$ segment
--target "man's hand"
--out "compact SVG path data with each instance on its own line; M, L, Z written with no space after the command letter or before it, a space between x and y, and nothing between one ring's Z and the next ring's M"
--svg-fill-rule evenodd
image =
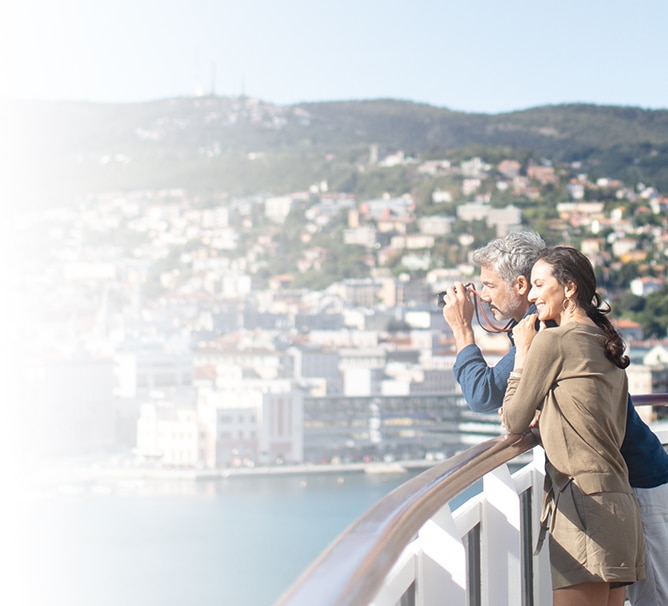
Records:
M455 338L457 353L466 346L475 343L472 327L472 320L474 309L473 295L465 289L463 283L457 282L452 286L445 290L443 314L444 319L452 330Z

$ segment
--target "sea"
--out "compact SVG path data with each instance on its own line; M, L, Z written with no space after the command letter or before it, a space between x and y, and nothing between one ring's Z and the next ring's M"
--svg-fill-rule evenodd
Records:
M369 474L360 472L235 477L224 479L132 479L110 478L53 484L6 497L2 505L0 554L4 579L0 584L0 604L27 606L271 606L299 575L334 539L373 504L420 471Z

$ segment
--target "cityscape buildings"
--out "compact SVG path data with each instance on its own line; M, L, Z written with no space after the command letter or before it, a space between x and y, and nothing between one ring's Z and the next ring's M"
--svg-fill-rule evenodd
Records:
M444 457L501 431L495 415L476 415L465 408L452 373L453 343L434 296L452 281L477 278L469 259L477 239L472 233L482 225L485 235L500 236L528 224L522 208L514 203L493 203L489 188L526 199L563 178L548 164L522 171L520 164L507 159L495 167L475 156L457 166L447 161L426 161L417 168L423 174L453 174L461 191L433 190L434 214L420 214L410 194L360 200L347 193L331 192L323 182L306 192L233 198L224 196L202 207L194 193L179 189L92 194L48 211L17 213L5 231L22 244L13 283L21 314L3 317L8 333L14 335L9 386L13 387L16 451L30 457L118 456L128 465L208 469L224 467ZM556 206L557 217L543 224L549 235L563 237L577 230L579 245L605 273L632 260L647 263L649 274L633 279L629 289L639 297L666 288L666 198L654 189L576 175L568 180L569 198ZM668 391L668 351L665 341L644 342L640 324L619 321L634 362L628 370L632 394ZM319 290L298 285L305 276L325 276L331 257L352 246L366 275L342 275ZM478 341L492 362L510 346L506 336L479 332ZM614 187L613 202L586 201L584 193ZM386 160L386 167L416 161L398 153ZM278 242L290 231L290 262L282 259L286 245ZM335 250L318 243L322 235L337 239ZM636 221L637 212L650 214L652 221Z

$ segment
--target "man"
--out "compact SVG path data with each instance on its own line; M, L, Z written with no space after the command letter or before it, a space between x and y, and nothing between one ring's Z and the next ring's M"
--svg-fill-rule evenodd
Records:
M646 578L628 587L627 594L633 606L668 606L668 455L657 437L639 417L629 395L628 402L626 432L621 451L629 471L629 479L640 504L646 548ZM489 305L496 320L512 321L513 325L535 310L528 299L531 269L539 251L546 246L540 235L530 231L512 232L473 252L473 262L480 267L481 290L478 296ZM488 365L475 341L472 324L475 299L460 282L445 290L443 316L453 331L457 354L453 371L469 407L476 412L491 412L501 407L508 379L514 364L515 350L511 332L509 336L511 344L509 352L494 366Z

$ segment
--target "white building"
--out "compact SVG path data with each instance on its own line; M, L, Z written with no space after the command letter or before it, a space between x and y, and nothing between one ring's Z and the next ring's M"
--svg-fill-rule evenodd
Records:
M253 282L251 276L246 274L241 275L231 274L227 274L222 277L221 282L221 295L226 298L236 298L249 295L252 291Z
M629 383L629 392L632 396L642 394L663 393L668 392L668 350L665 346L659 345L649 349L637 348L630 349L628 354L631 358L632 362L626 370ZM653 414L652 407L648 406L638 407L638 413L648 423L652 421Z
M198 411L203 439L203 462L207 467L251 465L274 462L278 460L299 464L303 459L303 392L295 387L292 381L247 381L224 381L200 386L198 405Z
M474 157L470 159L461 162L460 167L461 173L464 177L473 178L482 178L491 167L491 166L485 162L479 157Z
M665 283L663 279L648 277L641 277L633 279L630 283L630 289L633 294L639 297L644 297L650 294L661 291L664 287Z
M117 436L122 442L135 443L137 427L141 404L151 401L152 395L161 394L175 390L179 391L192 386L193 378L193 356L191 351L169 351L164 343L157 342L130 347L115 354L114 359L115 388L114 392L117 397Z
M343 394L348 397L381 395L382 391L382 383L384 376L384 372L379 368L375 368L350 366L342 369L343 379Z
M451 234L452 226L455 220L453 217L437 216L425 216L418 219L418 225L420 233L436 236Z
M442 190L437 188L433 191L432 196L432 202L435 204L448 203L452 202L452 194L446 190Z
M620 238L615 240L612 244L612 252L615 257L621 257L637 249L637 243L634 239L630 238Z
M119 351L114 358L117 381L117 395L122 398L135 398L154 390L191 385L193 377L193 356L191 352L171 352L166 350L164 344L150 344Z
M520 228L522 224L522 210L512 204L503 208L491 208L487 217L487 225L496 228L497 237L503 237L512 231Z
M165 400L143 404L137 424L137 455L145 460L164 466L192 467L251 466L282 461L299 464L303 459L303 392L295 388L293 382L284 380L273 381L251 380L230 376L216 381L202 381L198 386L196 406Z
M273 222L282 224L290 213L293 203L293 198L290 196L277 196L273 197L268 197L265 201L264 208L265 206L265 216Z
M392 236L390 246L394 249L405 249L412 250L431 249L434 245L435 241L434 236L426 234L416 233L418 234L411 234L396 236Z
M351 245L360 245L368 247L372 247L375 245L377 238L377 230L369 226L362 226L360 227L349 228L344 230L343 235L344 243Z
M489 214L491 208L488 204L473 202L467 203L457 207L457 217L463 221L486 220Z
M202 457L199 423L197 412L195 408L176 408L155 403L141 405L139 418L137 424L137 455L147 460L159 462L162 466L193 467L200 465Z

